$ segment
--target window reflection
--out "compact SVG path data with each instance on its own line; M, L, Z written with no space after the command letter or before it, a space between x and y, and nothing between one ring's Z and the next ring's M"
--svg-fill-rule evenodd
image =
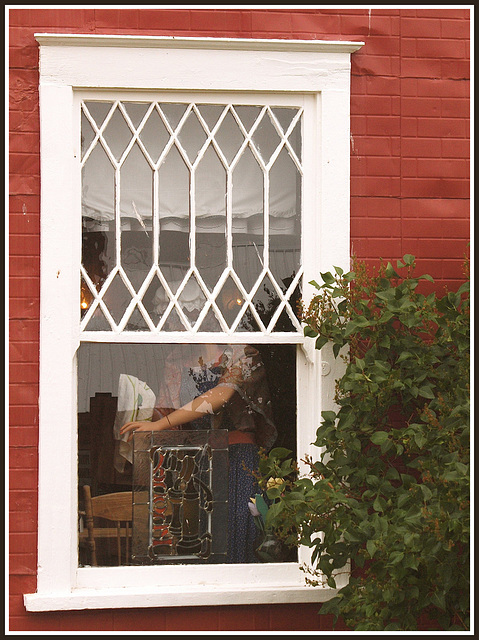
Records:
M83 485L90 487L92 496L133 492L132 501L136 510L133 519L133 535L129 549L135 549L133 561L142 564L163 561L158 555L168 555L168 561L257 562L254 552L257 534L247 503L257 490L254 473L258 463L258 447L284 446L295 451L296 394L295 383L295 347L291 345L154 345L83 343L78 353L78 439L79 445L78 470L81 531L79 553L80 565L90 564ZM169 475L165 485L168 489L168 525L174 522L171 535L179 540L174 524L185 534L185 514L195 512L199 518L197 524L187 527L187 534L204 542L195 542L192 559L185 558L185 547L166 553L151 554L153 513L163 497L157 483L161 475L159 463ZM96 541L97 563L104 566L118 564L118 544L112 534ZM145 431L139 431L131 441L120 433L120 426L133 420L146 421ZM217 406L214 394L226 391L232 394ZM161 420L169 426L165 430L151 432L151 428ZM225 434L225 445L210 438ZM97 528L106 523L95 519ZM126 541L120 545L123 554Z

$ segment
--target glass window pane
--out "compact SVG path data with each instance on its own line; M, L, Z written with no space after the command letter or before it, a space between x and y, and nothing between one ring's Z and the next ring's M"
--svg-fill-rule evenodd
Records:
M153 214L153 172L145 157L136 143L129 152L120 169L120 206L121 228L121 264L134 289L138 292L152 266L153 246L152 220Z
M78 353L78 474L80 511L79 564L106 566L131 563L148 564L166 562L260 562L255 550L262 540L247 504L258 491L254 474L258 464L258 447L284 446L295 452L296 432L296 392L295 347L291 345L195 345L82 343ZM141 420L140 429L131 441L119 428L132 420ZM94 511L98 496L104 496L111 511ZM93 521L89 503L85 485L93 498ZM162 553L153 542L162 540L165 548ZM283 561L296 561L294 553L282 557ZM120 512L112 519L113 501ZM117 540L117 518L121 535ZM156 430L158 426L167 424L167 429Z
M148 111L149 105L148 103L124 102L123 101L123 105L134 127L137 129Z
M244 136L231 112L228 112L223 119L219 128L215 135L215 139L219 146L229 165L233 161L245 139Z
M281 313L275 331L294 331L292 316L298 314L297 305L301 292L301 282L294 288L290 287L301 268L301 211L302 181L299 169L284 146L270 170L269 211L269 264L271 273L277 285L285 295L289 290L289 308ZM272 306L276 307L279 302L279 297L268 287L273 299Z
M88 110L90 115L94 120L97 127L100 128L109 112L113 106L113 102L91 101L86 101L85 104Z
M161 270L174 294L183 280L190 265L190 172L177 147L173 144L159 168L159 239L159 262Z
M81 178L82 182L82 265L86 274L81 279L81 318L83 319L93 304L95 294L100 292L106 280L115 267L116 261L116 252L114 222L115 198L115 170L103 146L97 141L84 161ZM87 326L87 330L110 330L111 326L101 310L97 307ZM82 120L82 137L84 130L87 137L92 128L85 115Z
M192 110L188 115L182 125L178 135L179 142L186 153L191 163L195 162L198 153L204 144L207 138L205 131L198 118L195 112Z
M127 147L133 135L125 120L124 116L121 112L119 107L117 107L114 112L104 130L103 137L116 160L119 161Z
M258 278L264 265L264 173L249 147L247 147L235 167L233 173L232 212L232 224L233 266L244 287L249 292Z
M268 164L273 154L276 150L281 141L281 139L276 129L271 120L270 114L266 110L259 124L256 128L252 137L255 146L265 164Z
M216 284L227 264L226 191L226 171L213 147L209 145L205 154L198 164L195 175L195 186L196 214L195 220L196 262L199 272L208 287L212 290Z

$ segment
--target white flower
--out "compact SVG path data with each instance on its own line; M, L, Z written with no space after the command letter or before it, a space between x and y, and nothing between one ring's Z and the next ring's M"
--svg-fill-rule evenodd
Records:
M248 506L251 513L254 517L260 517L261 515L257 507L256 508L255 500L254 498L250 498L251 502L248 503Z

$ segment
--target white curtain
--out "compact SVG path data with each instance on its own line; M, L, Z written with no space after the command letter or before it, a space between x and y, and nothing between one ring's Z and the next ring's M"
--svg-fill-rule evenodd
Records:
M233 233L261 234L263 229L263 172L248 148L233 171ZM224 232L224 223L217 224L225 218L226 171L210 145L195 171L196 184L194 193L197 231ZM159 212L161 229L187 232L189 228L189 193L190 187L189 172L176 147L173 146L159 170ZM107 223L114 220L114 169L102 146L98 142L83 168L82 196L83 216L92 219L92 231L98 223ZM153 172L139 147L135 145L120 170L121 195L120 200L121 217L124 224L130 219L140 219L146 228L151 228L153 204ZM273 165L270 175L269 204L271 234L294 234L294 219L297 215L298 171L284 147ZM221 143L227 157L235 154L225 149L226 142Z

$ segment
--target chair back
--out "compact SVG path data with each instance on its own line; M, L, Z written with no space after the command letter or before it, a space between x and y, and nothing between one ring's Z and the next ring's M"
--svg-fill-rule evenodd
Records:
M107 538L116 537L117 541L118 564L122 565L121 538L125 537L125 564L129 562L132 514L132 491L120 492L91 497L90 485L83 486L85 505L85 518L87 530L87 545L90 552L90 558L92 566L97 566L96 545L96 538ZM115 523L115 528L102 527L94 526L94 519L99 517Z

